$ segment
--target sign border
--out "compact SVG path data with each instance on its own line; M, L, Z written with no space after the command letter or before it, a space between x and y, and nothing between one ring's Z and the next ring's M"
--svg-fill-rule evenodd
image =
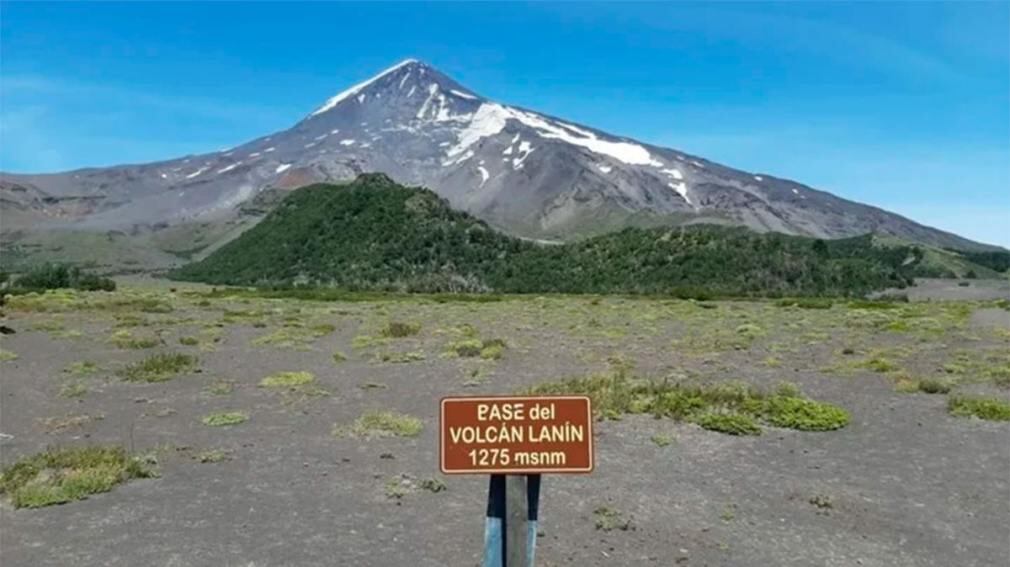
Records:
M464 396L443 396L440 400L439 423L438 431L439 463L441 473L446 475L483 474L522 475L529 474L589 474L595 470L595 450L593 434L593 421L592 402L590 396L578 395L466 395ZM472 401L483 400L522 399L531 400L544 399L584 400L587 406L588 414L588 429L589 467L576 469L572 468L521 468L499 469L455 469L448 471L445 465L445 447L443 441L443 428L445 421L445 410L447 401L456 400L468 400Z

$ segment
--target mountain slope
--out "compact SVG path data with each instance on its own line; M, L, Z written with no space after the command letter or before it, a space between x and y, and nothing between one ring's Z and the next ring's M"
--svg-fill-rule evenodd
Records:
M941 247L974 250L993 248L781 178L735 170L679 151L641 143L517 107L489 101L424 63L409 59L333 97L289 129L223 151L160 162L41 175L0 174L0 207L5 229L54 230L59 229L142 232L183 224L232 222L244 204L266 189L289 189L315 182L349 180L363 172L384 172L401 183L429 186L454 206L512 234L533 238L571 239L631 226L669 226L702 222L744 226L755 229L831 239L873 232Z
M456 211L431 191L401 187L382 174L369 174L347 185L313 185L293 192L259 224L203 260L178 269L172 277L216 284L271 285L318 284L353 289L436 291L684 293L696 289L735 295L786 294L790 295L855 294L907 284L919 256L914 247L876 247L869 236L829 241L773 234L759 234L740 228L700 226L682 228L628 229L567 244L545 245L500 234L467 213Z

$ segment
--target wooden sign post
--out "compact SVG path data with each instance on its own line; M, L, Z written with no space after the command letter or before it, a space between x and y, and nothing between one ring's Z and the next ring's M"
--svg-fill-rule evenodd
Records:
M491 397L447 397L442 400L440 415L440 469L445 474L490 474L483 567L534 567L541 473L590 473L594 466L591 401L585 396L496 396Z

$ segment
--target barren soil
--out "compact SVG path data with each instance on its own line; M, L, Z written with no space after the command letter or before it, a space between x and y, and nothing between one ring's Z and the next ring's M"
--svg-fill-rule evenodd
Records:
M538 554L540 565L877 566L996 566L1010 563L1010 423L949 415L946 394L904 393L907 385L931 377L952 384L953 393L1010 398L1003 372L1010 372L1010 337L1005 310L988 301L914 303L883 310L842 303L825 310L782 307L773 302L713 302L581 297L524 297L484 303L402 299L338 302L203 297L203 289L156 283L105 294L66 294L11 302L4 323L17 330L0 344L14 358L0 363L0 465L54 446L119 444L158 463L159 478L133 480L85 500L30 510L1 503L0 558L3 566L110 565L120 566L477 565L482 542L486 476L443 477L437 470L437 400L448 394L511 393L544 382L631 367L637 376L706 382L738 380L768 388L781 381L793 382L810 398L839 405L851 413L851 424L833 432L805 432L764 426L760 437L736 437L665 419L635 414L596 425L597 468L592 475L545 477ZM198 356L198 369L155 383L124 381L119 374L125 366L161 351ZM425 428L417 437L373 437L345 433L358 417L375 409L420 417ZM500 359L461 358L446 354L452 343L470 337L505 339ZM259 381L279 371L308 371L316 377L310 389L263 388ZM209 427L200 420L219 411L245 412L249 421L229 427ZM624 529L597 529L593 512L607 506L628 522ZM380 336L389 321L418 323L419 334L398 339ZM419 487L424 479L442 480L447 490L435 492ZM129 348L128 339L153 338L150 348Z

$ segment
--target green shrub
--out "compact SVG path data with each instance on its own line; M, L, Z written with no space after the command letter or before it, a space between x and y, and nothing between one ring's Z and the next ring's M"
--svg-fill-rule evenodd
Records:
M841 408L830 404L794 397L774 397L768 400L766 420L772 425L805 431L825 431L839 429L849 424L850 417L847 411Z
M948 394L951 390L951 384L946 381L934 379L923 379L918 382L918 390L924 393L931 394Z
M478 357L489 360L495 360L501 358L507 343L500 339L487 339L483 340L475 338L469 338L462 340L449 343L447 352L451 355L463 358Z
M448 351L460 357L474 357L479 356L483 347L482 342L478 339L467 339L451 343L448 345Z
M963 417L973 416L984 420L997 421L1010 421L1010 403L1000 399L991 397L951 396L948 400L948 411L953 415Z
M420 332L421 326L419 323L392 321L379 331L381 336L389 338L403 338L416 335Z

